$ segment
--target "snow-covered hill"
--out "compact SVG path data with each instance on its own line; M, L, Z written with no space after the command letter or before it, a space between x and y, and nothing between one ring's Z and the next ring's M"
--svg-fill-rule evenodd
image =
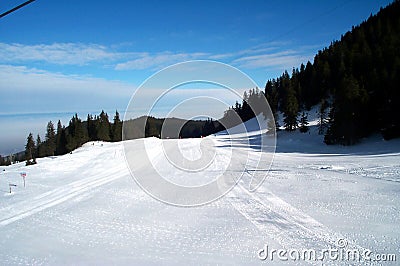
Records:
M375 137L353 147L325 147L312 127L309 134L280 132L277 139L277 152L270 170L263 184L253 193L247 191L245 184L251 176L265 175L262 165L257 169L246 169L242 181L224 197L207 205L193 208L176 207L157 201L144 192L133 180L126 165L122 143L90 142L68 155L38 159L37 165L27 167L22 163L2 168L0 175L0 259L3 265L20 264L120 264L152 265L259 264L258 251L266 245L271 249L311 249L320 250L330 247L336 247L339 238L347 243L347 247L359 250L370 249L374 254L387 253L400 255L400 142L396 140L387 142ZM165 140L150 138L146 142L159 169L171 169L170 162L160 157L163 142L176 141L186 157L194 159L201 155L198 151L203 139ZM227 134L207 137L211 146L223 155L226 149L236 149L239 157L242 149L255 149L251 156L257 156L257 147L262 136L252 120L246 123L246 128L250 131L250 146L227 145ZM216 156L213 167L224 167L226 156ZM233 141L242 142L243 136L239 130L236 135L231 136ZM327 260L328 264L353 264L356 262ZM212 176L212 171L207 169L201 174L206 178ZM279 265L284 262L276 258L268 263ZM20 172L27 172L25 188ZM145 154L146 150L135 150L136 154ZM9 183L16 185L9 194ZM143 170L153 166L143 164ZM145 140L132 140L132 144ZM321 262L307 261L313 265ZM298 265L306 261L296 261Z

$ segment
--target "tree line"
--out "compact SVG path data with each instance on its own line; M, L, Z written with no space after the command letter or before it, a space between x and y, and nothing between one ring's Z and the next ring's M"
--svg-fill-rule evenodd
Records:
M294 68L290 74L286 71L278 78L267 81L264 92L266 96L277 121L277 115L280 111L283 116L283 125L286 130L293 131L300 127L304 130L307 120L305 112L315 105L319 106L318 129L319 133L324 135L324 143L331 144L353 145L362 138L379 131L385 139L400 137L400 117L397 112L397 108L400 104L400 55L399 51L400 43L400 1L395 1L385 8L381 8L377 15L372 15L365 21L341 37L340 41L334 41L326 48L318 52L313 63L301 64L300 68Z
M150 116L143 116L141 117L124 121L124 135L125 139L133 139L145 137L172 138L170 139L183 138L197 138L207 136L209 135L225 129L219 121L208 118L204 120L188 120L177 118L157 118Z
M241 103L237 101L234 105L230 107L225 111L223 117L217 121L222 124L225 128L229 128L235 126L240 123L245 122L254 117L262 112L266 117L266 111L264 107L265 105L265 99L264 92L260 90L260 89L256 87L244 92Z
M67 127L63 126L60 119L55 127L52 121L48 121L45 137L43 141L38 133L35 140L32 133L28 134L25 150L25 159L27 165L34 164L36 163L36 158L58 155L62 155L72 151L89 141L122 141L122 123L118 111L116 111L112 122L109 121L109 115L103 111L97 116L87 115L86 121L82 121L76 113L71 119Z
M67 127L63 126L60 119L55 127L52 121L47 123L45 138L42 140L39 134L34 138L32 132L28 135L24 155L19 157L19 161L26 160L26 165L36 164L36 158L49 156L62 155L71 152L85 143L89 141L101 141L116 142L122 140L122 127L123 123L117 110L111 123L107 113L103 111L97 116L87 115L87 119L83 122L76 113L71 119ZM161 137L161 130L165 121L169 119L168 123L174 127L177 125L183 125L177 136L171 136L171 138L185 138L206 136L225 129L218 122L211 119L203 120L186 120L174 118L156 118L149 116L145 116L131 120L125 121L127 129L131 125L136 125L137 120L144 120L144 129L133 128L136 134L141 135L137 130L143 130L144 137Z

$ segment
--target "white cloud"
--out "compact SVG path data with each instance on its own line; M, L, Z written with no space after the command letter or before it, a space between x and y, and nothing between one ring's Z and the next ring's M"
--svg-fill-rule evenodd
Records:
M232 52L228 53L224 53L216 54L210 56L210 59L221 60L221 59L234 58L238 58L244 56L252 55L257 54L265 54L271 52L280 48L287 44L288 43L282 42L271 42L269 43L261 44L250 48Z
M190 60L201 59L217 60L243 68L251 69L260 68L290 69L310 59L311 55L315 53L313 47L299 47L295 50L290 47L290 43L280 42L271 42L232 52L220 53L196 52L191 53L185 52L174 52L168 51L160 52L156 52L120 51L117 45L109 46L94 44L70 43L61 43L28 45L16 43L9 44L5 43L0 43L0 63L7 64L27 64L39 62L44 62L49 64L64 65L76 65L80 66L94 63L98 66L103 66L110 67L117 71L124 70L142 70L146 69L157 70L172 64Z
M305 63L313 58L315 52L321 45L298 46L294 49L290 42L270 42L268 43L264 43L250 48L229 53L214 54L209 57L209 59L230 61L229 63L239 68L252 69L273 69L281 71L285 70L289 70L295 67L299 67L300 63Z
M41 44L33 45L27 45L16 43L9 44L5 43L0 43L0 61L6 63L11 63L35 61L48 62L46 63L65 65L84 65L93 62L116 60L125 56L123 53L113 52L107 47L102 45L94 44L68 43Z
M147 53L136 58L122 63L118 63L115 68L117 70L128 70L155 69L159 69L175 63L179 63L179 62L197 59L204 59L209 57L209 54L205 53L180 53L164 52L162 53L157 53L153 54Z
M290 69L293 67L297 67L301 64L311 59L314 52L310 52L312 47L300 47L295 50L287 48L288 44L283 42L275 42L271 43L260 45L247 49L231 52L215 54L209 53L175 53L171 52L155 53L147 53L138 55L135 59L120 63L115 66L115 70L130 70L155 69L157 70L172 64L189 60L202 59L222 61L240 68L254 69L259 68Z
M282 51L265 54L261 54L241 57L232 61L232 63L240 67L249 69L264 68L290 69L293 67L299 67L300 63L305 63L305 61L310 60L310 55L302 52L303 51L285 50L287 51Z

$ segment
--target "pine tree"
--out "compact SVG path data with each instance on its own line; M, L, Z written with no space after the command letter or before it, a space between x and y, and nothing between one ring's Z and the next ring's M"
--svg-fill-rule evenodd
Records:
M54 156L56 148L56 141L54 125L53 125L52 121L49 121L47 125L47 128L45 138L46 156Z
M241 111L239 115L240 115L243 121L247 120L250 112L250 106L248 104L249 98L247 92L245 91L243 95L241 107Z
M89 139L87 129L83 124L77 114L75 114L69 122L68 131L66 135L66 149L67 151L71 151L79 147L83 144L87 142Z
M28 134L27 143L25 147L25 151L26 165L36 164L35 155L35 144L32 133Z
M60 119L57 124L56 143L56 154L58 155L62 155L66 153L66 141L65 128L66 127L62 126Z
M275 119L269 118L267 120L267 127L268 131L267 134L274 134L276 131L276 122L273 120Z
M352 145L356 143L358 139L364 135L366 130L366 121L364 121L363 115L365 112L365 105L368 100L367 92L362 88L357 80L351 74L343 77L339 84L337 91L335 105L336 103L335 120L336 128L333 132L337 141L336 143L344 145Z
M321 100L319 111L318 114L318 134L321 135L325 134L325 133L327 126L327 115L326 110L327 112L328 105L327 101L324 99Z
M45 143L42 142L39 134L38 133L36 140L36 158L40 158L46 156L45 153L44 147Z
M279 103L279 97L275 80L269 80L266 85L265 90L265 96L270 106L272 112L274 116L274 118L277 118L278 107Z
M111 140L114 141L121 141L122 139L122 123L120 119L119 113L120 112L116 111L113 121L112 130L112 136Z
M60 120L59 119L57 124L56 139L56 154L58 155L60 154L61 138L62 125Z
M78 147L79 147L88 141L89 141L89 138L87 129L84 125L80 118L77 117L77 114L76 116L76 120L74 136L76 140Z
M308 116L303 110L302 115L300 119L300 129L299 127L300 132L304 133L308 131L309 130L308 125L309 124L308 121Z
M208 118L205 122L202 129L202 134L203 136L207 136L216 132L216 130L214 122L212 119Z
M70 152L77 148L79 146L78 141L76 137L76 130L78 117L76 113L71 119L69 122L68 129L68 131L66 135L66 141L67 139L66 148L69 153Z
M292 131L296 129L298 125L298 108L299 110L297 99L295 95L295 93L293 89L289 88L287 96L286 103L284 109L284 124L285 130L290 131Z
M88 135L90 141L98 140L97 133L97 117L93 118L93 116L88 114L87 117L87 125L86 123Z
M105 141L109 141L111 140L110 135L110 124L107 113L103 112L105 111L103 109L98 119L97 135L99 140Z
M156 119L153 117L147 117L145 127L145 137L159 137L160 135L160 131L157 127L156 123Z
M335 119L335 105L333 104L331 109L330 109L327 121L327 130L324 136L324 143L326 143L328 145L336 144L337 142L336 126Z

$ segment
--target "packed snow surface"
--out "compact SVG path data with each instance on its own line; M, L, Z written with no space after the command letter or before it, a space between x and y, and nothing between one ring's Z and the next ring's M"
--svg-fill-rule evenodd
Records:
M133 179L126 164L122 143L91 142L69 154L38 159L38 164L26 167L24 162L0 169L0 260L2 265L25 264L59 264L99 265L110 264L161 265L203 265L226 264L246 265L266 263L279 265L283 263L290 264L294 261L260 261L258 251L266 246L276 249L312 249L319 250L336 245L339 239L346 241L348 247L383 254L395 254L400 261L400 142L396 140L386 142L375 136L353 147L328 147L322 144L314 126L308 134L279 132L275 158L263 184L254 192L249 192L243 184L252 175L265 175L269 165L265 165L265 169L245 169L242 182L222 198L206 205L191 208L177 207L160 202L144 192ZM201 157L199 150L201 139L165 140L151 138L135 140L131 142L146 141L148 156L156 158L162 150L160 145L165 141L177 141L183 155L187 158L195 160ZM252 130L250 145L226 145L227 135L223 133L208 137L210 148L220 149L220 155L232 149L254 149L264 134L258 133L249 120L246 127ZM230 156L215 156L212 171L204 170L204 180L211 179L216 168L225 166ZM158 159L151 161L174 177L173 170L167 160ZM328 264L359 264L353 262L327 261ZM296 264L322 264L314 261L295 261ZM230 136L239 143L243 136L239 134ZM26 187L21 176L21 172L26 172ZM146 154L146 150L136 150L137 154Z

